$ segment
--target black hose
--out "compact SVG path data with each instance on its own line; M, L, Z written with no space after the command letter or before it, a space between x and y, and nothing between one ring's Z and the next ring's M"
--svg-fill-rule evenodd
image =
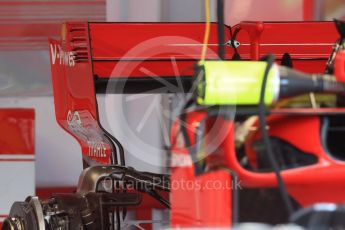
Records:
M116 138L106 130L104 128L103 130L107 137L111 139L116 145L119 149L120 165L125 166L125 158L124 149L122 145L118 139Z
M224 23L224 0L217 0L217 16L218 34L218 55L221 60L224 60L225 58L225 46Z
M230 173L232 180L233 184L232 191L232 223L234 227L237 224L239 224L239 195L240 197L239 189L241 189L242 188L237 188L237 186L239 183L239 178L236 172L235 172L231 170Z
M236 28L234 33L231 26L230 28L230 44L234 51L233 58L232 56L232 60L237 61L238 61L242 59L240 54L239 53L236 45L235 42L238 34L241 30L241 28L239 27Z
M280 169L274 154L272 145L266 127L267 127L266 118L265 94L268 76L271 68L274 63L275 58L274 55L269 55L267 58L267 67L266 67L260 93L259 112L260 129L262 134L263 139L266 147L266 152L270 163L276 175L279 189L284 203L290 217L294 210L285 185L281 175Z
M110 143L112 150L111 160L111 164L119 164L118 159L116 145L119 149L120 163L123 167L125 164L125 158L124 149L121 143L101 125L100 121L98 119L98 123L100 128L104 133L104 136L107 138ZM95 99L96 103L97 114L99 113L98 110L98 103L97 98Z
M113 164L117 165L118 163L117 151L116 147L113 142L111 138L112 137L109 137L105 132L104 135L106 139L107 137L107 141L108 140L110 145L111 145L112 152L110 158L111 156L111 164Z

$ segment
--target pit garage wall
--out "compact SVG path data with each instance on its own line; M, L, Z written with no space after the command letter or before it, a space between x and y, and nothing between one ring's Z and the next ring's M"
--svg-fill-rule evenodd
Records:
M226 6L225 16L226 18L226 23L229 25L234 25L242 21L252 21L250 20L259 21L299 21L303 20L304 12L304 6L305 0L258 0L225 0Z
M3 221L9 213L12 203L19 200L23 200L27 197L35 193L35 158L34 133L35 115L33 110L13 109L0 109L0 229Z

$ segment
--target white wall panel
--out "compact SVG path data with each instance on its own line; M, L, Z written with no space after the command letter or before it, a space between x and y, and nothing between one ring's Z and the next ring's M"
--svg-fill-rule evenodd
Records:
M7 161L3 159L0 154L0 179L1 183L0 190L0 217L10 213L9 212L13 202L18 201L24 201L27 197L35 194L35 161L24 161L20 162L18 158L17 161Z
M303 20L303 0L239 0L225 0L226 4L226 8L225 12L226 22L229 25L234 25L242 21L248 20L263 21L292 21Z
M55 117L53 98L51 97L33 97L29 98L0 98L0 107L11 108L35 108L35 140L36 168L36 183L37 187L73 186L76 185L82 168L81 151L78 143L57 124Z

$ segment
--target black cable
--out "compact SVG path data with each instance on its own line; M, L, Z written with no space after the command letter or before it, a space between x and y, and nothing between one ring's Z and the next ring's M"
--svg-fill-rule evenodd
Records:
M195 137L195 145L194 149L191 145L191 141L189 137L188 133L184 125L180 124L175 137L175 141L180 132L182 132L183 138L185 142L185 145L188 151L192 158L195 162L198 160L196 156L200 149L200 147L198 144L201 140L202 136L200 135L201 131L205 128L205 124L208 119L214 117L222 116L226 119L228 118L227 107L225 110L219 109L222 111L213 111L215 110L208 111L207 115L201 120L196 128ZM239 197L240 195L237 186L239 179L237 173L228 168L225 168L230 174L235 186L232 190L233 190L232 195L232 220L233 224L239 223ZM202 169L195 164L194 163L195 169L195 175L200 175ZM186 122L186 114L182 112L180 116L180 121ZM182 111L186 110L186 105Z
M224 60L225 58L225 44L224 39L225 41L224 28L224 0L217 0L217 17L218 39L218 55L221 60Z
M199 162L202 163L200 159L198 158L198 154L201 148L200 144L201 144L203 136L202 130L204 130L207 119L211 118L212 117L216 117L221 113L218 110L214 111L206 111L207 113L203 119L199 121L199 125L195 128L194 137L195 137L194 142L194 146L192 143L189 136L185 125L181 124L180 123L179 128L176 133L175 140L180 131L182 133L185 146L194 163L195 173L195 175L200 175L204 170L204 168L202 164L198 164ZM183 113L180 115L180 119L183 123L187 123L186 115L187 114Z
M260 128L262 135L266 148L266 152L270 163L276 175L279 189L284 203L288 213L290 217L294 210L285 185L281 175L280 169L274 154L272 145L269 136L267 129L266 116L265 95L268 76L271 68L274 63L275 58L274 55L268 55L267 60L267 66L265 70L264 76L261 88L259 106L259 114Z
M113 164L117 165L118 163L117 152L116 147L113 142L111 138L105 133L104 134L104 135L107 139L108 140L110 145L111 145L112 152L111 157L111 164Z
M192 94L186 96L185 101L185 102L181 108L180 107L180 112L178 118L180 121L184 122L186 119L186 110L194 104L195 104L194 92L190 93ZM171 142L169 148L170 149L175 145L179 134L182 132L184 139L185 140L189 142L187 143L185 143L190 154L191 152L188 146L191 146L191 143L188 136L187 131L180 122L178 129L174 138ZM199 73L193 83L191 89L197 90L197 85L200 80L201 76L202 77L201 73ZM169 128L172 129L173 125ZM173 130L170 130L170 134L171 132Z
M121 224L120 211L119 207L116 207L116 214L117 226L117 230L121 230Z
M112 230L115 230L115 220L117 217L114 211L114 209L112 209L111 214L112 222L111 220L112 226ZM112 192L116 191L115 190L115 182L113 178L112 180Z
M116 208L115 206L115 213L113 209L112 216L114 222L115 220L116 218L116 227L117 225L116 229L119 230L121 230L121 225L120 210L118 205ZM112 179L113 190L112 192L120 193L120 188L119 181L114 181L114 179ZM115 228L115 223L114 225L114 230Z
M225 47L224 36L225 38L224 31L224 0L218 0L217 3L218 26L218 53L221 60L225 60ZM239 209L239 193L236 187L231 190L235 190L232 193L233 197L232 210L233 215L232 216L233 224L234 224L238 223ZM236 37L239 31L240 30L236 30L234 36L233 36L231 27L230 26L231 40L231 44L234 49L235 53L234 55L234 59L241 59L236 46L234 43ZM230 174L236 186L238 181L238 177L236 173L230 170ZM201 123L201 129L205 125L207 117ZM212 115L209 116L212 117Z
M234 33L231 26L230 28L230 35L231 39L230 40L230 44L234 51L234 56L233 54L232 60L241 60L241 57L239 53L236 45L235 42L238 34L241 30L241 28L239 27L236 28Z
M234 187L232 187L232 223L235 224L239 223L239 192L237 186L239 179L237 173L232 170L228 168L224 168L224 170L228 171L231 176L233 183ZM228 114L224 111L220 113L218 112L220 111L210 111L199 123L199 124L196 128L196 137L195 135L196 143L196 148L195 152L198 153L200 149L200 147L197 142L201 142L201 140L202 136L200 134L202 129L203 130L204 130L206 122L210 118L222 116L226 119L228 118Z
M121 143L115 137L105 130L104 131L112 141L114 141L117 146L118 146L120 154L120 164L123 166L125 166L125 162L124 149ZM121 229L121 224L120 211L119 207L116 207L116 213L117 225L117 229ZM125 207L122 208L123 221L126 216L127 212L127 208ZM124 184L123 191L123 193L127 193L127 186L128 185ZM117 165L118 161L116 158L116 163ZM113 150L116 151L116 148ZM117 192L119 192L118 189Z
M239 223L239 195L240 197L239 190L241 188L237 188L237 185L239 181L239 177L238 177L237 173L231 170L230 175L231 173L232 180L234 183L234 187L232 188L233 192L232 193L233 197L232 202L232 221L233 225L235 225Z
M196 159L194 166L195 164L195 174L198 175L199 175L205 171L205 161L202 159L200 159L199 154L201 152L203 139L204 136L203 133L205 129L206 123L209 117L209 116L208 112L205 117L200 121L199 120L199 124L196 128L195 133L195 143L194 152Z
M116 145L119 149L120 163L123 166L125 166L125 158L124 149L122 145L118 139L117 139L111 134L106 130L104 128L103 130L108 138L110 138Z
M162 197L157 191L153 190L147 190L146 192L152 197L158 201L164 206L169 209L171 209L171 207L170 202Z
M121 143L112 135L107 131L104 128L103 130L106 137L110 142L113 150L114 152L112 156L112 164L119 164L118 159L116 147L114 144L115 143L119 149L120 155L120 164L123 166L125 166L125 162L124 149ZM114 220L116 219L117 227L116 226L117 229L121 229L121 225L120 210L118 206L117 208L116 206L115 211L116 212L112 211L112 215L114 226L113 224L113 229L115 229L115 226ZM122 212L124 219L127 212L127 211L126 207L123 207ZM115 183L117 185L118 184L113 182L113 190L114 192L115 188L116 187L116 193L119 193L118 186L116 186L115 187ZM126 184L124 184L123 193L127 193L127 188Z
M120 161L121 165L125 166L125 162L124 149L121 143L102 126L99 120L98 119L98 123L100 128L104 133L104 135L108 140L109 141L113 151L112 150L111 163L114 164L118 164L118 159L117 152L115 144L116 144L119 149L120 153ZM96 105L97 113L99 113L98 110L98 102L96 97L95 102L96 100Z
M234 40L236 40L238 34L241 30L240 26L239 28L238 26L235 30L235 33L234 31L233 36ZM230 28L231 30L230 31L232 32L232 28ZM232 42L234 42L233 40ZM235 45L234 47L236 47Z

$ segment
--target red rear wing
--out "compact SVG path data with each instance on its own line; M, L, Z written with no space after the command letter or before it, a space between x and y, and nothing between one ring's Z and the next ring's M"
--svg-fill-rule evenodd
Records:
M159 87L161 76L172 81L180 73L185 74L183 78L191 78L193 74L193 66L200 57L204 31L204 23L149 23L145 24L139 23L65 23L62 29L62 37L61 41L50 39L50 57L53 82L54 97L56 118L60 126L77 139L81 146L84 159L108 165L111 161L111 153L116 151L106 132L102 127L99 121L96 98L96 89L104 93L108 85L121 85L111 92L122 90L124 86L132 85L130 79L135 78L133 90L138 93L147 86L151 89ZM211 45L207 53L207 58L216 58L217 45ZM216 44L217 39L216 32L216 24L212 24L210 42ZM229 33L227 33L227 39L229 39Z
M90 48L88 36L88 23L69 23L64 26L62 31L63 41L50 40L50 56L54 96L56 118L60 126L77 139L82 149L83 156L100 163L109 164L112 150L111 144L99 123L96 98L90 53Z
M332 51L332 48L334 44L339 37L335 26L333 22L243 22L231 28L234 31L239 30L238 34L236 38L241 44L238 51L244 59L251 59L256 60L269 53L274 54L278 60L281 60L284 53L289 53L292 59L295 68L305 72L320 73L324 71L326 66L326 63Z
M100 124L97 110L96 93L165 93L190 87L192 80L194 64L200 59L205 27L204 23L65 23L62 29L62 37L61 41L50 40L50 54L53 83L56 116L58 123L78 140L82 148L82 152L85 157L103 164L111 163L111 153L115 151L109 136ZM242 28L236 38L241 44L237 49L243 59L257 59L268 53L274 53L279 60L285 52L290 53L296 68L307 72L320 72L324 70L327 59L338 36L333 23L329 22L263 23L259 22L244 22L232 28L234 34L237 28ZM207 59L217 59L217 25L212 23L207 53ZM234 52L232 47L225 45L227 59L231 59ZM231 29L225 25L225 40L230 41ZM182 87L168 88L161 85L166 83L176 85L182 82Z
M196 60L200 59L205 27L204 23L90 23L90 32L92 52L91 53L93 62L94 74L100 78L139 77L149 77L139 69L146 68L155 71L155 75L163 77L175 77L175 73L171 64L171 59L175 59L181 73L187 76L193 76L193 69L189 68L194 64ZM217 25L212 23L211 27L210 46L207 54L208 58L217 59ZM131 72L116 72L115 67L120 61L133 63L128 66L135 66ZM230 39L229 28L225 27L226 41ZM229 46L227 52L231 52Z

